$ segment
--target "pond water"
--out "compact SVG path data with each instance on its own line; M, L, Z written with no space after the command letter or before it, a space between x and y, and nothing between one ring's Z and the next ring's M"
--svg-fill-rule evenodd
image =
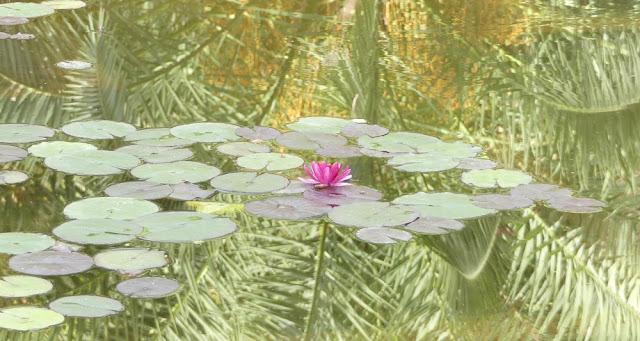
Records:
M396 0L292 1L51 1L40 4L0 2L0 340L640 340L640 270L638 177L640 170L640 1L563 0L419 1Z

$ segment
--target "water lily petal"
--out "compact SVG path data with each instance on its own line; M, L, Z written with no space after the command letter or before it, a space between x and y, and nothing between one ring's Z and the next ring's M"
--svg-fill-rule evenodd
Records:
M310 184L319 184L321 183L317 181L312 179L307 179L299 177L298 179L303 182Z

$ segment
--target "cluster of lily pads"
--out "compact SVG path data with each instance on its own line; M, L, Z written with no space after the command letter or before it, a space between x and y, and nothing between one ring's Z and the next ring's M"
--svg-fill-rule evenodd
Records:
M571 212L595 212L604 204L597 200L573 197L572 191L545 184L530 184L533 178L522 171L495 169L496 163L478 156L482 148L463 142L445 142L435 137L409 132L391 132L386 128L361 122L329 117L308 117L286 126L292 131L283 132L269 127L241 127L231 124L203 122L168 128L138 129L130 124L103 120L75 122L65 125L58 131L48 127L24 124L0 124L0 163L17 162L29 156L42 159L48 168L69 174L96 176L128 173L139 180L114 184L104 189L105 197L88 198L68 204L63 211L68 220L53 229L51 233L61 241L45 234L12 232L0 234L0 253L12 254L8 267L24 275L8 276L0 279L0 297L22 297L42 294L52 289L51 282L35 276L57 276L81 273L95 266L134 276L169 264L165 251L148 248L107 249L92 256L81 253L79 245L117 246L137 239L167 243L199 242L228 236L237 230L237 224L229 218L191 211L162 211L152 200L161 199L195 201L207 199L218 192L240 195L263 195L262 199L246 201L244 208L249 213L269 219L297 220L327 218L336 225L358 228L356 236L365 242L387 244L410 240L414 234L441 234L463 229L463 220L493 214L498 210L521 209L542 200L552 207ZM401 196L389 202L380 201L384 195L376 189L358 185L322 188L294 179L302 173L303 157L311 152L330 158L376 157L386 159L389 166L405 172L436 172L455 168L462 171L461 180L470 186L512 188L508 194L487 194L472 196L456 193L432 193L422 192ZM83 295L63 297L51 302L48 309L39 307L11 307L0 310L0 329L33 330L61 323L65 316L99 317L117 313L123 309L121 303L113 298ZM133 297L160 297L175 292L180 287L174 280L158 277L139 277L119 283L115 289L123 295ZM195 154L187 147L197 143L211 145L217 156L233 159L240 171L223 174L215 165L190 160ZM0 184L17 184L27 180L29 175L15 170L0 171ZM116 150L103 150L86 140L115 140Z
M82 8L86 6L85 2L78 0L50 0L39 3L23 2L6 3L0 4L0 26L10 26L27 24L29 19L41 17L53 14L57 10L69 10ZM0 31L0 40L5 39L26 40L35 38L35 35L27 33L19 33L11 34Z

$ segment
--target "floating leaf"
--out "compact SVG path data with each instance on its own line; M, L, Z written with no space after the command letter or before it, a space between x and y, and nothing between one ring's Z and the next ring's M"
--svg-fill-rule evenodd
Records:
M45 164L50 168L66 173L78 175L109 175L118 174L125 170L133 168L139 165L140 161L137 157L127 154L113 151L99 150L87 150L74 153L63 153L45 158Z
M56 141L50 142L42 142L38 144L32 146L28 148L28 152L35 156L44 158L61 154L67 154L80 152L85 151L95 150L99 149L95 146L87 143L76 142Z
M9 39L11 38L11 35L5 32L0 32L0 40Z
M104 193L112 197L118 197L150 200L164 198L172 194L174 190L170 185L146 181L131 181L113 185L108 187L104 190Z
M402 230L390 228L361 228L356 233L356 237L363 241L375 244L394 244L400 241L406 242L412 239L414 237L409 233Z
M275 194L293 194L302 193L308 190L312 190L315 187L311 184L305 183L301 181L297 180L291 180L288 186L284 188L274 191L272 192Z
M304 161L303 159L297 156L293 155L277 153L262 153L258 154L254 154L241 157L237 159L237 164L242 167L253 170L257 170L266 169L268 171L279 171L297 168L303 165Z
M249 202L245 205L245 210L250 213L260 216L268 218L292 220L301 220L321 217L329 212L331 207L324 204L311 201L304 198L291 196L284 197L275 197Z
M303 117L298 122L292 123L287 125L287 127L293 130L303 132L315 132L338 133L343 129L346 125L352 123L348 120L339 118L329 117Z
M142 232L142 227L132 222L119 220L107 219L82 219L80 220L74 220L66 222L53 229L53 234L62 239L71 242L81 244L108 245L124 243L135 239L138 234Z
M237 156L246 156L258 153L268 153L272 150L267 146L255 143L247 142L231 142L224 144L220 145L216 148L218 152L228 155Z
M605 206L605 203L601 201L589 198L567 197L557 197L547 200L549 206L560 211L575 213L591 213L600 211L600 208Z
M418 218L418 214L407 206L403 206L391 205L386 202L363 202L339 206L332 209L328 215L330 220L337 224L362 228L369 227L392 227L406 224Z
M23 124L0 124L0 143L27 143L41 141L53 136L56 132L54 130L47 127L35 125ZM7 5L9 4L5 4L0 7Z
M43 294L48 292L53 288L53 284L49 281L38 277L18 275L11 276L7 276L0 278L0 297L25 297Z
M482 148L471 144L458 141L455 142L447 142L432 144L430 148L424 148L422 152L427 152L433 154L438 154L455 158L469 158L475 156L482 151ZM432 150L425 150L430 149Z
M155 298L169 295L177 291L180 286L176 281L160 277L143 277L141 278L136 278L124 281L118 284L115 288L124 295L135 298Z
M0 145L0 163L4 163L9 162L18 161L22 159L28 155L27 151L23 149L16 147L8 145Z
M25 24L29 22L29 18L19 17L0 17L0 26L8 26Z
M33 18L40 17L53 14L55 10L47 6L35 3L29 3L15 2L13 3L4 3L0 5L0 17L12 17L29 18Z
M64 214L71 219L106 219L125 220L134 219L149 214L157 212L160 208L154 203L144 200L128 198L106 197L97 197L95 198L90 198L77 201L66 206L64 210Z
M531 176L523 172L514 170L494 169L488 169L484 170L473 170L463 173L461 177L461 181L469 185L485 188L493 188L497 186L504 188L515 187L522 184L528 184L533 180Z
M462 219L478 217L494 213L494 210L479 207L474 205L474 203L468 195L460 194L456 194L448 192L438 193L429 193L419 192L414 194L401 196L392 201L396 204L408 205L413 209L420 213L424 218L425 216L458 219Z
M222 237L231 234L237 230L236 224L228 218L218 218L212 215L195 212L184 211L186 212L162 212L153 214L138 218L134 222L140 225L144 228L144 232L138 238L151 241L179 243L180 242L192 242L208 240Z
M143 146L166 147L179 147L191 145L195 143L194 141L183 139L173 136L168 128L154 128L150 129L146 129L135 132L126 136L125 141L133 141L134 144Z
M148 248L132 248L128 249L115 249L102 252L98 254L94 257L96 266L102 267L107 269L116 270L125 273L138 273L147 269L163 267L168 264L168 259L167 261L165 251L146 249Z
M420 218L406 226L406 229L410 230L417 233L424 234L434 234L432 235L444 234L460 230L464 228L464 224L456 220L448 218L444 218L434 217L425 216Z
M125 135L125 141L134 141L147 140L151 139L152 140L170 137L171 136L169 128L151 128L147 129L138 130L129 134Z
M36 36L33 34L19 33L15 33L17 34L14 34L9 37L10 39L19 40L27 40L34 39Z
M395 153L380 151L372 149L365 148L361 148L360 152L364 155L371 157L378 158L391 158L395 156L408 155L414 153L401 152Z
M436 172L451 169L457 166L459 162L448 156L428 153L429 154L410 154L395 156L388 161L388 164L399 170L410 172Z
M196 183L208 180L219 175L220 171L218 168L201 163L189 161L178 161L178 162L155 164L144 164L131 170L132 176L154 182L169 184L177 184L183 182L187 182Z
M358 157L363 155L358 147L345 146L330 146L332 147L321 148L317 150L317 154L328 157L341 158Z
M48 304L50 309L66 316L73 317L79 317L94 318L103 317L116 314L124 310L123 305L117 300L102 296L84 295L62 297Z
M118 137L122 137L136 131L136 128L132 125L127 123L105 120L95 120L91 121L73 122L62 127L61 130L65 133L72 136L90 139L112 139Z
M510 190L510 194L513 196L525 197L534 200L549 200L555 198L572 197L572 191L568 189L559 189L556 185L548 184L528 184L526 185L520 185Z
M371 149L382 152L397 153L419 153L433 151L435 147L434 145L443 143L442 141L434 137L417 133L401 132L394 132L383 136L377 137L361 136L363 137L358 138L358 144L364 148Z
M515 196L511 195L491 194L485 194L483 195L477 195L471 198L475 201L475 205L481 207L489 209L506 210L512 210L525 208L533 205L533 200L523 197Z
M148 163L167 163L185 160L193 156L193 152L187 148L177 149L170 147L147 146L139 145L132 145L118 148L116 152L126 153L137 157Z
M22 307L12 307L0 309L0 328L19 331L34 331L50 327L64 322L64 316L54 311L45 308L24 306Z
M342 128L341 133L348 137L354 138L358 138L362 136L377 137L385 135L389 133L389 129L382 127L378 125L362 124L348 124Z
M221 142L234 141L239 139L235 132L238 126L222 123L216 123L205 122L201 123L194 123L175 127L170 130L171 134L179 138L199 142Z
M86 6L86 3L82 1L78 0L49 0L45 1L42 1L41 4L52 8L56 10L69 10L78 9L82 8Z
M176 200L186 201L206 199L215 193L215 190L202 190L199 186L189 183L180 183L178 184L170 185L173 191L169 197L170 198Z
M73 252L45 251L28 253L13 256L9 261L9 267L15 271L31 275L46 276L57 276L73 274L84 272L94 265L93 259L85 254Z
M49 236L43 234L35 233L11 232L0 233L0 253L13 254L19 254L42 251L54 245L55 244L55 240Z
M472 170L476 169L480 170L487 169L492 169L498 166L496 163L492 161L487 159L469 158L461 158L456 160L460 161L459 162L458 166L455 167L459 169Z
M276 139L281 133L276 129L268 127L254 126L253 129L245 127L241 127L236 129L236 134L241 137L251 140L260 140L264 141Z
M235 173L225 174L212 179L210 182L212 186L220 191L235 193L245 193L249 194L266 193L281 189L285 187L289 184L289 180L281 176L267 173L258 175L256 172L239 172Z
M296 150L313 150L335 146L342 146L347 144L347 139L339 135L324 133L320 133L310 132L306 133L296 132L288 132L279 136L276 140L279 144L288 148Z
M339 187L330 187L319 189L313 188L305 191L303 197L312 201L334 206L349 204L360 202L375 201L382 199L382 193L372 188L361 186L343 186Z
M26 181L30 178L29 177L28 175L22 172L18 171L0 171L0 185L13 184L21 183L22 182Z
M56 66L62 69L73 70L82 70L87 69L92 67L92 64L88 62L84 61L74 60L67 60L56 63Z

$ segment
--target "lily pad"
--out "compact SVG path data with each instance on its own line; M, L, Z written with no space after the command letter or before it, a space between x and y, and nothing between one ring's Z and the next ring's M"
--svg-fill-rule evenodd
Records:
M268 146L260 144L248 142L231 142L224 144L220 145L216 148L218 152L228 155L237 156L246 156L258 153L268 153L272 150Z
M45 165L53 169L70 174L81 175L109 175L118 174L125 170L133 168L139 165L140 161L137 157L127 154L113 151L99 150L86 150L73 153L63 153L45 158Z
M40 17L44 16L54 14L54 9L47 6L35 3L19 2L15 2L11 3L4 3L0 5L0 17L9 17L32 18Z
M143 146L166 147L181 147L194 144L196 142L189 140L180 138L173 136L168 128L152 128L138 131L128 135L125 138L126 141L133 141L134 144Z
M69 10L78 9L82 8L86 6L86 3L82 1L78 0L49 0L45 1L42 1L41 4L52 8L56 10Z
M148 163L167 163L185 160L193 156L193 152L187 148L176 149L172 147L144 146L142 145L132 145L118 148L116 152L126 153L137 157Z
M333 206L338 206L360 202L377 201L382 198L382 193L381 193L375 189L363 186L357 186L352 186L330 187L319 189L313 188L308 190L303 193L304 198L308 199L314 202L317 202Z
M510 190L510 194L513 196L525 197L534 200L548 200L556 198L564 198L572 196L572 191L568 189L559 189L556 185L548 184L529 184L525 185L520 185Z
M236 129L236 134L241 137L251 140L259 140L264 141L276 139L281 133L276 129L268 127L254 126L253 129L245 127L241 127Z
M175 127L170 130L171 134L179 138L198 142L221 142L234 141L239 139L235 132L238 126L230 124L205 122L201 123L194 123Z
M178 282L166 278L158 277L143 277L141 278L136 278L124 281L118 284L116 288L119 292L126 296L136 298L155 298L169 295L177 291L180 286Z
M0 309L0 328L19 331L34 331L47 328L64 322L64 316L54 311L45 308L26 306L21 307L11 307Z
M53 136L56 132L52 129L44 126L25 124L0 124L0 143L27 143L41 141ZM7 4L0 6L1 7L7 5Z
M9 39L11 38L11 35L5 32L0 32L0 40Z
M13 254L19 254L42 251L54 245L55 244L55 240L49 236L43 234L35 233L11 232L0 233L0 253Z
M268 171L279 171L297 168L304 164L304 160L297 156L288 154L274 153L261 153L259 154L254 154L241 157L237 159L237 164L241 167L253 170L258 170L265 169Z
M331 210L331 206L309 200L301 197L293 196L288 196L284 197L273 197L261 200L248 202L245 206L245 210L252 214L268 218L291 220L300 220L316 218L320 217L326 214Z
M311 184L305 183L301 181L297 180L291 180L288 186L284 188L274 191L271 193L278 194L295 194L302 193L308 190L313 190L315 187Z
M327 157L339 158L343 158L358 157L363 155L358 147L345 146L329 146L331 147L321 148L317 150L317 154Z
M456 160L460 161L459 162L458 166L455 167L459 169L469 170L473 170L477 169L479 170L488 169L492 169L498 166L496 163L492 161L487 159L469 158L461 158Z
M98 197L94 198L90 198L77 201L66 206L64 210L64 214L71 219L106 219L125 220L134 219L149 214L154 213L159 211L159 207L155 204L149 201L130 198L106 197Z
M339 135L334 134L311 132L304 133L298 132L288 132L279 136L276 140L279 144L290 149L299 150L313 150L335 146L344 146L347 142L346 138Z
M146 249L148 248L131 248L129 249L115 249L102 252L98 254L94 257L96 266L117 271L124 273L133 273L135 274L147 269L163 267L168 264L165 251Z
M389 129L382 127L378 125L362 124L348 124L342 128L341 133L348 137L354 138L358 138L362 136L377 137L385 135L389 133Z
M376 149L361 148L360 152L364 155L375 158L391 158L395 156L399 156L413 154L415 153L401 152L389 152L374 150Z
M287 125L287 127L293 130L303 132L317 132L334 133L338 133L347 125L352 123L351 121L340 118L328 117L303 117L298 122L292 123Z
M482 151L481 147L460 141L454 142L446 142L434 144L431 145L431 150L423 150L423 152L427 152L433 154L437 154L450 157L457 158L469 158L475 156Z
M28 155L27 151L23 149L16 147L8 145L0 145L0 163L4 163L9 162L18 161L22 159Z
M53 284L49 281L38 277L19 275L14 275L10 276L7 276L0 278L0 297L25 297L43 294L48 292L53 288Z
M32 146L28 148L28 152L34 156L44 158L61 154L65 154L74 153L85 151L95 150L99 149L95 146L87 143L76 142L56 141L50 142L42 142L38 144Z
M484 170L473 170L463 173L461 177L461 181L469 185L484 188L493 188L497 186L504 188L515 187L519 185L530 183L533 180L531 176L523 172L514 170L494 169L488 169Z
M28 175L22 172L18 171L0 171L0 185L13 184L21 183L22 182L26 181L30 178L29 177Z
M601 207L605 207L605 203L601 201L589 198L567 197L558 197L547 200L549 206L560 211L574 213L591 213L600 211Z
M356 233L356 237L363 241L375 244L394 244L400 241L405 242L410 240L414 237L409 233L402 230L391 228L386 228L365 228L359 229Z
M42 252L27 253L14 256L9 260L9 267L15 271L31 275L44 276L58 276L74 274L83 272L91 268L94 264L94 260L90 257L84 254L75 252L41 251Z
M289 180L279 175L265 173L259 175L255 172L238 172L236 173L225 174L214 178L210 182L213 187L222 192L241 193L254 194L263 193L267 193L284 188L289 184Z
M29 22L29 18L19 17L0 17L0 26L7 26L20 25L25 24Z
M27 40L34 39L36 36L33 34L21 33L18 33L14 34L9 37L10 39L19 40Z
M443 143L442 141L437 138L430 136L416 133L404 132L394 132L383 136L377 137L361 136L363 137L358 138L358 144L364 148L371 149L382 152L395 153L420 153L432 151L435 149L435 145Z
M399 170L410 172L437 172L455 168L459 162L450 157L437 154L427 153L429 154L409 154L392 157L388 162L388 164Z
M205 190L194 184L188 183L182 183L170 185L173 191L169 197L170 198L176 200L187 201L200 200L208 198L216 192L215 190Z
M409 205L413 209L420 213L421 217L435 217L457 219L464 219L473 218L495 213L495 210L483 208L476 206L474 201L467 195L463 194L457 194L448 192L438 193L429 193L419 192L414 194L401 196L391 202L395 204Z
M135 239L137 235L143 231L142 227L132 222L109 219L83 219L79 220L74 220L66 222L53 229L53 234L62 239L71 242L81 244L108 245L124 243Z
M73 60L67 60L56 63L56 66L62 69L71 70L82 70L90 68L93 66L91 63L85 61Z
M131 181L113 185L108 187L104 190L104 193L112 197L130 198L151 200L156 199L164 198L172 194L174 190L170 185L146 181Z
M169 184L177 184L183 182L187 182L196 183L209 180L214 177L218 176L221 172L218 168L201 163L189 161L178 161L178 162L155 164L145 164L137 167L131 170L132 176L154 182Z
M60 129L66 134L77 137L100 140L101 139L112 139L118 137L122 137L136 131L136 128L132 125L127 123L105 120L96 120L94 121L88 121L76 122L65 125Z
M144 232L139 235L141 239L158 242L168 242L172 243L204 241L222 237L231 234L237 230L237 225L228 218L219 218L212 215L195 212L184 211L186 212L162 212L149 215L133 220L138 224L144 228Z
M477 195L471 198L475 201L475 205L481 207L489 209L506 210L513 210L525 208L533 205L533 201L527 198L509 195L493 194L485 194L483 195Z
M102 296L84 295L62 297L48 304L50 309L66 316L73 317L97 318L116 314L124 310L124 306L117 300Z
M391 205L386 202L363 202L339 206L332 209L328 215L330 220L339 225L351 226L360 228L373 227L392 227L406 224L417 219L419 215L413 210L407 206Z
M422 217L411 223L406 226L406 229L410 230L417 233L424 234L436 235L449 233L453 231L457 231L464 228L464 224L456 220L448 218L430 217Z

